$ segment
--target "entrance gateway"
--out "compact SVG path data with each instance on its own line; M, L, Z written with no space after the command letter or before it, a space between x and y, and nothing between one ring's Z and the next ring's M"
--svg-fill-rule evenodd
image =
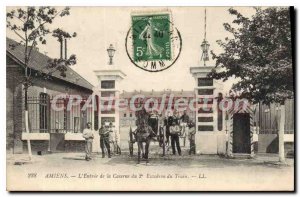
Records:
M251 103L246 103L246 106L242 105L238 107L234 107L228 111L220 111L217 98L221 95L226 95L223 89L223 83L217 80L207 78L207 74L211 72L211 70L215 68L214 66L198 66L196 67L191 67L190 72L195 79L196 86L194 90L195 92L195 98L200 99L197 103L197 109L195 117L196 127L195 144L196 142L196 152L199 154L225 154L230 157L240 154L246 154L250 156L254 156L254 150L253 117L253 111L250 107ZM206 106L202 101L203 98L213 98L213 100L208 100ZM209 108L209 110L203 110L203 107ZM226 117L226 112L228 116L228 120Z

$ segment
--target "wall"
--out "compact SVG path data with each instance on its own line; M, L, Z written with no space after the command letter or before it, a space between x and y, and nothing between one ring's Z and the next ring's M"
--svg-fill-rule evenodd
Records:
M38 154L38 151L41 151L42 154L48 154L51 152L48 152L49 146L49 141L35 140L31 140L31 147L33 156ZM85 150L85 141L65 141L64 146L64 150L61 151L63 152L82 152L82 154ZM23 144L23 152L27 152L27 141L24 141Z
M259 134L258 137L258 153L278 153L278 138L277 134ZM294 142L285 140L284 145L285 150L285 154L289 156L293 156L294 154Z
M22 72L21 68L17 65L13 64L13 62L8 59L6 71L6 137L7 141L6 148L8 151L13 149L13 153L18 153L22 152L22 142L21 138L22 134L22 128L24 124L23 119L24 114L23 109L22 93L23 94L21 81L22 77L21 72Z
M37 155L38 153L36 152L41 151L42 154L46 154L48 153L49 141L39 140L31 140L30 142L31 146L31 150L33 155ZM27 153L28 152L27 141L23 141L23 153Z
M7 55L6 70L6 114L7 118L6 135L7 139L6 150L12 150L13 148L13 153L22 153L27 150L25 141L22 141L22 134L25 130L24 117L24 92L22 86L22 81L24 74L24 70L10 58ZM62 93L75 94L86 96L92 94L92 91L61 80L55 79L49 80L45 80L41 78L34 78L32 86L28 88L28 97L38 97L41 92L44 92L44 88L46 88L49 95L52 96ZM48 149L48 141L31 141L33 149L34 150L35 148L45 150L43 149Z
M259 134L258 137L258 153L278 153L278 139L277 134Z

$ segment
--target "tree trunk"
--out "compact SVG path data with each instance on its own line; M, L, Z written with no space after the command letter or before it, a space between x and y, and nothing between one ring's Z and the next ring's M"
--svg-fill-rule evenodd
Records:
M24 88L25 94L24 93L25 99L25 129L26 133L29 134L29 124L28 109L28 87L26 87ZM27 146L29 158L31 161L32 157L31 144L30 142L29 135L28 135L27 144Z
M166 126L164 126L163 129L163 156L165 156L165 152L166 146L165 142L166 140Z
M280 122L278 134L279 140L279 162L285 162L284 144L284 133L285 117L285 105L283 104L281 104L280 109Z
M25 110L25 125L26 133L30 134L29 133L29 131L28 122L29 124L28 120L29 122L28 117L28 110ZM28 134L27 145L29 158L31 161L32 157L31 145L30 141L29 136Z

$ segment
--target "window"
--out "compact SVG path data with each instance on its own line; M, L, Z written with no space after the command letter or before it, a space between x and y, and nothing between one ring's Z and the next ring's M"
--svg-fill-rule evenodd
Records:
M203 103L209 104L213 104L214 103L214 99L212 98L198 98L198 104L205 104Z
M67 109L68 101L67 99L63 99L64 104L64 108L63 121L63 128L66 132L67 131L69 127L68 123L69 124L70 111L68 110Z
M199 89L198 91L198 95L213 95L213 89Z
M104 89L114 89L115 87L115 81L113 80L105 80L101 81L101 88Z
M204 110L204 108L199 108L198 113L213 113L213 109L212 108L207 106L207 108L206 106Z
M104 110L101 110L101 114L115 114L115 109L108 109L106 106Z
M198 86L213 86L213 79L207 78L198 78Z
M101 97L112 97L110 96L114 97L115 95L115 91L102 91L101 93Z
M103 126L105 122L109 122L108 123L112 122L114 125L115 121L115 118L113 117L101 117L101 126Z
M130 113L130 117L132 117L132 113Z
M74 133L79 133L80 131L80 118L78 117L74 117Z
M126 117L127 114L125 112L123 116Z
M39 106L39 111L40 109L39 118L39 122L40 130L41 132L45 132L48 131L49 111L48 105L49 103L49 98L48 94L44 93L40 93L40 96L39 101L40 99Z
M213 122L213 117L198 117L198 122Z
M213 126L205 125L201 125L203 126L198 126L198 131L213 131Z

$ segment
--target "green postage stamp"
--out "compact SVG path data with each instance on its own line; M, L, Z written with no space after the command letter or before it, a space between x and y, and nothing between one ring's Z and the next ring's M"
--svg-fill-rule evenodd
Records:
M170 21L170 14L149 14L147 15L132 16L132 26L133 48L133 53L134 61L145 61L166 60L171 60L172 56L171 49Z
M155 11L135 12L131 13L131 25L127 33L126 38L125 44L126 48L126 52L130 60L133 64L139 68L149 72L159 72L167 69L171 67L178 59L181 53L182 46L182 42L181 35L179 31L174 25L172 14L169 10L163 10L159 11Z

